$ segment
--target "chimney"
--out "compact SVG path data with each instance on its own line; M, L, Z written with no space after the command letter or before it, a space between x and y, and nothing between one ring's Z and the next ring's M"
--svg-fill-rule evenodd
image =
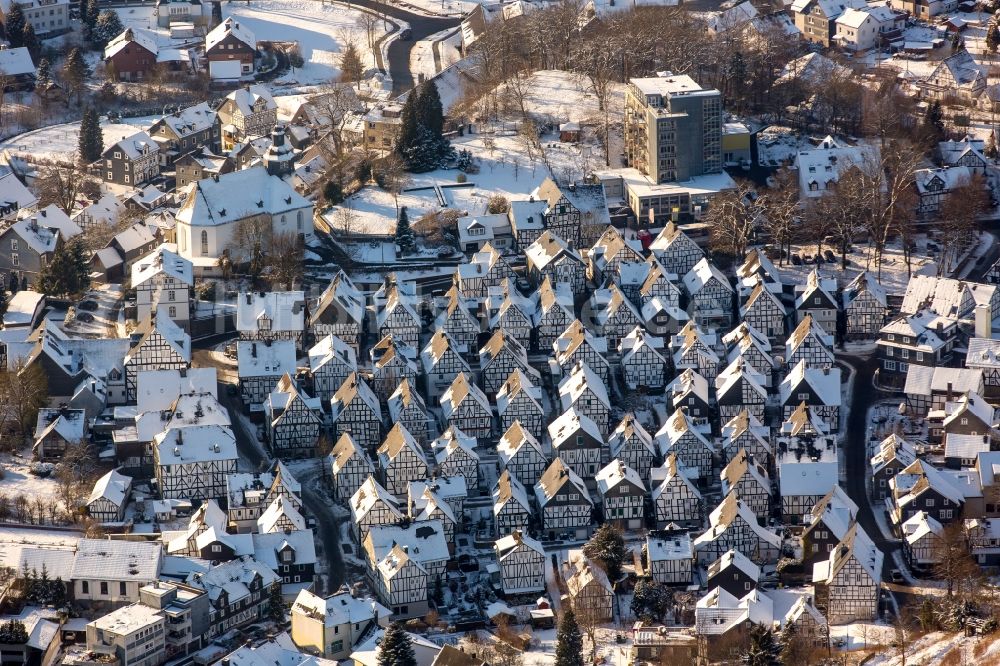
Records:
M988 339L992 338L992 323L991 308L989 304L977 304L975 308L975 337Z
M946 388L946 400L951 402L953 394L953 383L948 381Z
M251 350L251 354L253 358L257 358L257 346L256 342L253 342L252 345Z

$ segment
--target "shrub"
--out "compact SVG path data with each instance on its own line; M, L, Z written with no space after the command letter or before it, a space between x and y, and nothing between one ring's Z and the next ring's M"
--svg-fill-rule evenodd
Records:
M467 181L467 176L463 173L459 173L456 178L456 182L461 184L462 183L466 183Z

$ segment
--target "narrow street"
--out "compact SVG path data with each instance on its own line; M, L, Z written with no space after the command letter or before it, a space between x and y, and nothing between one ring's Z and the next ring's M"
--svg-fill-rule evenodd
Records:
M317 556L325 559L325 575L315 591L320 594L334 593L344 581L344 565L340 548L337 518L331 510L332 499L328 497L323 489L321 461L307 467L296 467L294 472L302 487L302 501L310 516L315 519L315 532L318 548ZM229 391L233 385L221 380L233 368L222 364L210 353L210 349L219 343L220 338L212 338L212 343L200 346L196 343L193 352L193 367L215 367L221 378L216 388L220 403L229 411L241 465L247 468L240 471L259 471L267 468L273 462L258 439L256 431L243 413L243 404L238 395Z

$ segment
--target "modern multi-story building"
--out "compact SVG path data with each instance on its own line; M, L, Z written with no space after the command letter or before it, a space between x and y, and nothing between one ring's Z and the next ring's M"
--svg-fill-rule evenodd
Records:
M721 140L722 126L722 112L721 93L714 89L704 89L689 76L665 74L661 76L631 79L626 89L625 118L625 153L628 164L650 177L656 183L683 181L695 176L720 172L722 168Z

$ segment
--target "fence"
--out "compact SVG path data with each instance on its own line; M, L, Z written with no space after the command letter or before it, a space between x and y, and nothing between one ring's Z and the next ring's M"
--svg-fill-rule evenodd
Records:
M222 310L220 309L206 315L191 318L190 323L190 331L192 340L197 340L220 335L228 334L236 332L235 320L235 310Z

